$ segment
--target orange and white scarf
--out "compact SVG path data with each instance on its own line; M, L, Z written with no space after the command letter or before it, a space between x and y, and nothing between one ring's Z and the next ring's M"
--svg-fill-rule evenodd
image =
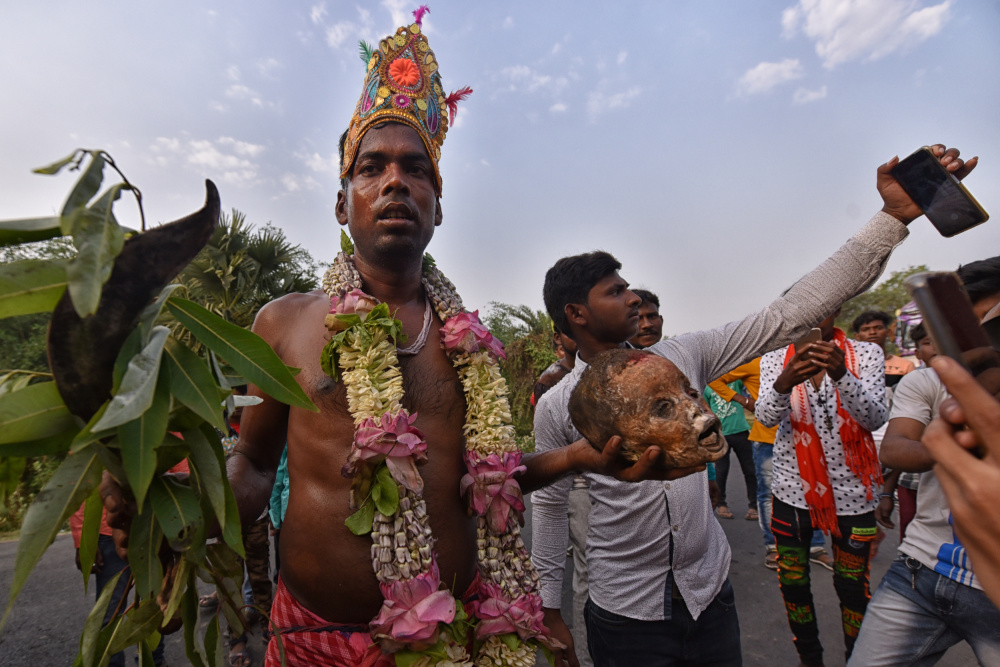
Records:
M804 381L793 388L791 396L791 421L794 445L806 502L808 506L813 526L835 536L840 536L834 499L821 440L814 424ZM837 421L840 439L848 468L864 484L867 500L874 499L873 486L883 484L881 469L872 433L860 425L843 407L838 390L834 385L837 407ZM838 327L834 332L833 342L844 351L846 370L858 378L858 359L852 343ZM783 362L786 367L794 355L794 346L789 345Z

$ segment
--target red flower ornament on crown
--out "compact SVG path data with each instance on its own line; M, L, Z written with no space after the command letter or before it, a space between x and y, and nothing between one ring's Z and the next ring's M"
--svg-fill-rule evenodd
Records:
M421 30L422 18L430 10L422 5L414 14L415 22L397 29L396 33L380 41L377 49L363 44L361 52L368 69L362 92L350 124L345 143L341 177L345 178L349 174L364 134L374 125L386 122L398 122L412 127L420 136L431 159L437 187L440 193L442 182L438 164L444 139L449 126L454 122L456 103L473 91L467 87L446 96L443 88L436 58Z

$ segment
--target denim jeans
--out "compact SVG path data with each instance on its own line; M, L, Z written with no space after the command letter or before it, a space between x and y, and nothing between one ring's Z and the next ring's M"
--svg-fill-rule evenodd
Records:
M771 491L772 473L773 443L752 442L753 458L757 479L757 494L758 520L763 536L765 546L770 550L775 549L775 540L770 528L772 509L772 495ZM825 547L825 541L824 534L820 531L815 531L811 544L813 550Z
M661 621L645 621L633 619L604 610L589 599L584 607L590 654L596 667L633 667L637 665L652 667L710 666L719 667L740 667L742 663L739 624L732 585L727 578L717 596L695 621L692 617L683 600L672 596L672 578L668 577L665 604L670 617Z
M979 662L984 665L1000 665L1000 612L982 591L956 582L925 567L914 559L900 555L890 567L870 603L855 648L856 659L849 664L870 667L897 665L925 666L937 663L949 647L963 640L970 644Z
M112 537L100 534L98 542L98 551L104 563L96 572L96 594L99 599L104 588L119 572L123 572L115 588L108 605L104 620L104 625L108 624L115 615L116 610L123 613L128 604L121 604L129 578L128 563L118 556ZM164 644L161 636L160 644L153 650L154 664L159 665L164 662ZM111 656L108 665L112 667L125 667L125 655L123 651Z

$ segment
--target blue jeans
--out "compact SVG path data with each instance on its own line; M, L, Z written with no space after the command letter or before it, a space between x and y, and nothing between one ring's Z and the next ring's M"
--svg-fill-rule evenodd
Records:
M770 528L772 509L772 495L771 491L772 473L773 443L752 442L753 458L757 479L757 494L758 520L763 536L765 546L770 550L775 549L775 538ZM820 531L815 531L810 545L813 550L825 547L825 541L824 534Z
M127 603L121 604L121 609L118 609L126 589L129 577L128 562L118 557L112 537L100 534L98 544L98 552L103 560L103 565L96 573L96 596L99 598L104 588L119 572L123 572L115 588L108 605L104 620L104 625L108 624L114 617L116 610L123 614L127 607ZM162 637L159 645L153 650L154 664L159 665L164 662L164 644ZM125 655L123 651L111 656L108 665L112 667L125 667Z
M932 665L938 662L948 648L963 640L970 644L979 662L984 665L1000 665L1000 612L982 591L956 582L923 566L914 559L899 555L889 569L869 604L855 648L856 659L849 664L876 667L883 665Z
M739 624L732 585L727 578L717 596L695 621L692 617L683 600L672 596L672 578L668 577L665 604L668 619L660 621L642 621L619 615L603 609L588 598L584 612L587 629L589 652L596 667L633 667L637 665L652 667L710 666L721 667L740 667L742 663Z

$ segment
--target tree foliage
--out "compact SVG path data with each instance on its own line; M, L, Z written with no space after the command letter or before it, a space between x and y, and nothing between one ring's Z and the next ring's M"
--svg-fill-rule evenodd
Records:
M136 502L129 543L129 587L137 589L136 601L102 626L113 583L98 600L84 627L76 664L99 665L127 645L137 645L141 656L147 656L159 628L179 616L184 624L187 655L194 665L213 664L219 652L218 616L210 621L207 645L196 639L198 578L217 583L224 612L237 631L244 625L234 593L242 573L235 556L243 550L236 502L224 471L223 451L216 428L224 427L221 404L232 393L215 355L271 395L298 407L316 410L289 370L261 338L182 296L183 290L164 284L207 238L218 219L218 195L211 183L205 209L179 222L136 235L118 225L112 206L123 192L139 193L126 179L99 194L106 167L118 168L104 151L77 150L66 158L37 172L52 175L66 169L80 173L59 216L0 222L0 246L11 260L0 264L0 321L27 316L52 317L48 339L52 374L7 372L0 381L0 486L5 494L30 457L50 455L60 463L25 512L6 612L0 623L0 632L26 580L66 520L82 504L86 507L80 555L85 586L94 560L101 515L97 485L106 470ZM65 236L75 250L67 256L33 255L28 243ZM87 394L92 378L72 371L90 367L111 390ZM190 464L190 480L185 484L165 474L183 459ZM212 523L220 526L222 540L207 546L204 533ZM78 345L78 341L118 341L108 352L99 345ZM195 339L204 347L201 355L182 342Z
M263 228L255 228L240 211L233 209L231 216L223 215L211 240L182 273L178 280L187 288L190 299L202 305L212 312L241 327L248 328L259 309L268 302L287 294L314 290L318 285L318 264L307 250L288 241L283 231L267 223Z
M904 287L904 280L912 274L930 270L926 265L917 265L893 272L883 281L871 289L844 304L839 315L836 320L836 326L842 329L850 335L852 323L856 317L866 310L882 310L895 318L896 311L912 300Z
M489 303L490 311L483 320L484 324L490 329L491 333L507 345L520 338L535 335L544 334L550 337L553 331L552 320L544 310L534 310L526 305L514 305L495 301Z

